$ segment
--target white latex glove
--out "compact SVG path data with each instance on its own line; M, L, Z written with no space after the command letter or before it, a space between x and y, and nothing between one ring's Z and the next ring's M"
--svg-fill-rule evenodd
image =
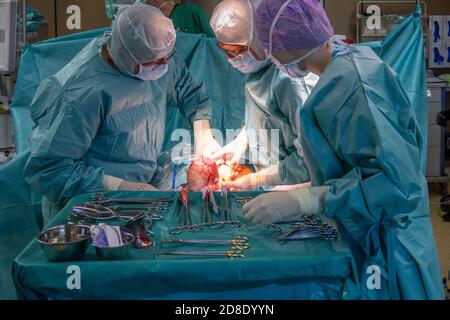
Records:
M199 120L194 122L195 151L195 156L202 156L206 158L211 158L212 155L222 148L221 147L220 144L215 140L211 130L209 120Z
M225 146L211 156L211 159L215 161L225 161L231 165L238 164L242 158L248 148L248 137L245 129L242 129L240 133L236 138L236 139Z
M158 191L155 187L149 184L139 183L132 182L124 180L123 180L120 185L119 184L118 190L129 191Z
M273 191L289 191L304 188L312 186L310 182L307 183L305 183L294 185L280 185L273 188Z
M324 198L326 193L330 188L326 186L324 187L309 187L283 192L275 192L267 193L256 198L246 204L243 208L244 216L253 223L258 224L272 224L290 219L302 214L317 214L323 212L324 208Z
M281 180L278 174L278 166L275 165L258 172L247 175L238 179L234 181L228 181L223 185L234 191L246 191L254 189L265 186L272 186L280 184Z

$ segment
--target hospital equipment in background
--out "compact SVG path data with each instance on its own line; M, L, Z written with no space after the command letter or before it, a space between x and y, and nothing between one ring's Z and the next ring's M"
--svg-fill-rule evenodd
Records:
M11 159L14 154L14 143L13 139L10 109L9 110L10 101L13 95L14 87L14 79L20 54L19 45L26 46L27 42L26 33L26 24L22 24L23 27L20 33L17 22L18 18L18 0L0 0L0 165L4 164ZM26 6L27 0L22 0L22 21L26 21ZM22 39L17 39L21 33Z
M141 0L105 0L106 14L109 19L114 20L118 11L119 10L132 4L138 2L144 2Z
M441 80L437 78L428 78L427 80L428 94L428 131L427 164L427 181L431 183L439 183L439 192L443 195L447 193L447 183L449 179L445 166L446 140L445 136L447 121L445 116L446 104L446 94L447 82Z
M385 6L390 8L394 5L404 5L407 9L417 4L418 1L367 1L363 0L356 3L356 34L358 43L376 41L381 40L397 27L399 23L403 21L403 15L399 14L384 14L381 12L380 22L381 24L380 28L372 28L373 13L366 13L367 7L373 5L379 6L383 12ZM428 18L427 4L425 1L419 1L423 9L423 18ZM424 31L424 38L427 39L427 33Z
M436 68L450 68L450 16L438 15L440 16L430 16L429 19L429 67L433 69Z

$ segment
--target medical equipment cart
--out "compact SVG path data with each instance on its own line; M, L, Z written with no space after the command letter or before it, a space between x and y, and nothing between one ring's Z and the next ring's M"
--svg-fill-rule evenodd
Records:
M445 153L446 147L445 134L447 121L449 118L446 113L446 91L448 84L446 82L436 78L427 78L428 96L428 119L427 170L427 181L431 183L439 183L439 190L442 195L447 194L447 184L450 179L445 170Z

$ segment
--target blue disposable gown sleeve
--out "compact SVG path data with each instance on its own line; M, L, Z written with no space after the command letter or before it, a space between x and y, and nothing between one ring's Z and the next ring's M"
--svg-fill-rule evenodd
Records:
M202 83L193 79L183 60L175 54L171 62L173 64L169 67L171 71L169 75L168 90L169 101L172 101L180 110L190 125L197 120L212 120L212 106L209 97L206 95L204 87Z
M427 183L421 171L420 135L411 105L399 80L386 65L386 72L379 72L376 78L379 84L375 86L356 77L339 77L334 75L333 86L342 99L330 96L331 88L324 85L322 94L318 93L317 97L325 97L315 110L315 117L325 136L325 141L316 140L318 150L325 150L331 146L337 164L342 170L325 174L326 179L323 183L330 185L332 189L326 194L325 203L328 217L337 219L356 242L365 263L361 271L364 278L367 266L376 265L380 267L383 277L381 286L390 290L366 290L368 295L376 295L372 298L416 299L439 298L439 270L427 204ZM334 104L332 110L337 110L334 114L330 109L331 100ZM349 85L349 90L341 90Z
M296 150L293 150L291 154L286 157L278 163L278 174L281 180L283 185L291 185L308 182L310 180L309 175L308 169L304 162L304 160L302 156L298 154Z
M56 204L63 204L76 195L84 193L103 192L104 169L87 166L82 159L84 155L89 149L101 123L102 103L95 95L84 95L79 92L66 92L58 97L43 115L37 120L37 124L31 135L30 142L31 154L24 170L24 176L27 182L38 191L44 194L48 199ZM46 89L38 91L33 103L43 103L48 102L45 98L53 86L51 80L45 80L44 85ZM75 95L79 101L68 98L69 95Z
M278 163L278 173L283 185L289 185L302 183L310 181L309 173L303 157L300 143L297 135L300 130L299 111L311 93L319 78L313 74L306 79L292 79L280 72L273 87L273 98L271 103L276 103L279 114L272 115L276 117L280 116L286 119L290 128L283 129L280 134L288 154Z
M338 110L334 115L328 109L327 123L322 122L322 127L326 129L327 140L336 155L344 175L324 182L332 187L326 198L327 214L341 218L351 231L354 227L359 231L354 234L363 236L361 225L369 226L380 221L385 217L414 211L422 199L423 191L423 176L420 171L421 156L419 146L421 138L408 98L397 76L388 66L384 64L385 70L383 81L389 90L383 90L365 83L356 78L335 78L333 85L339 88L339 83L343 81L354 84L343 100L334 99L335 105L333 110ZM315 113L319 120L329 106L327 100L315 109ZM361 243L365 243L366 238L355 236ZM324 88L329 92L330 88Z

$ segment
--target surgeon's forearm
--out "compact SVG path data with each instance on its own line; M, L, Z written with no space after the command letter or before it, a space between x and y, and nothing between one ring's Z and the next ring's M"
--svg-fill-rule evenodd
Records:
M213 136L209 120L198 120L193 122L194 133L194 137L195 143L196 145L207 139L213 138Z
M42 193L51 201L57 204L64 204L73 197L80 194L87 193L104 192L104 169L86 166L82 161L77 161L67 158L45 158L33 155L32 153L24 170L24 177L26 181L38 191Z
M112 176L106 175L105 174L103 182L104 188L106 192L119 190L119 188L120 184L124 181L123 179Z
M255 188L266 186L273 186L280 185L282 182L278 173L278 165L274 165L260 171L255 174L256 180L255 178L252 182L253 186Z

